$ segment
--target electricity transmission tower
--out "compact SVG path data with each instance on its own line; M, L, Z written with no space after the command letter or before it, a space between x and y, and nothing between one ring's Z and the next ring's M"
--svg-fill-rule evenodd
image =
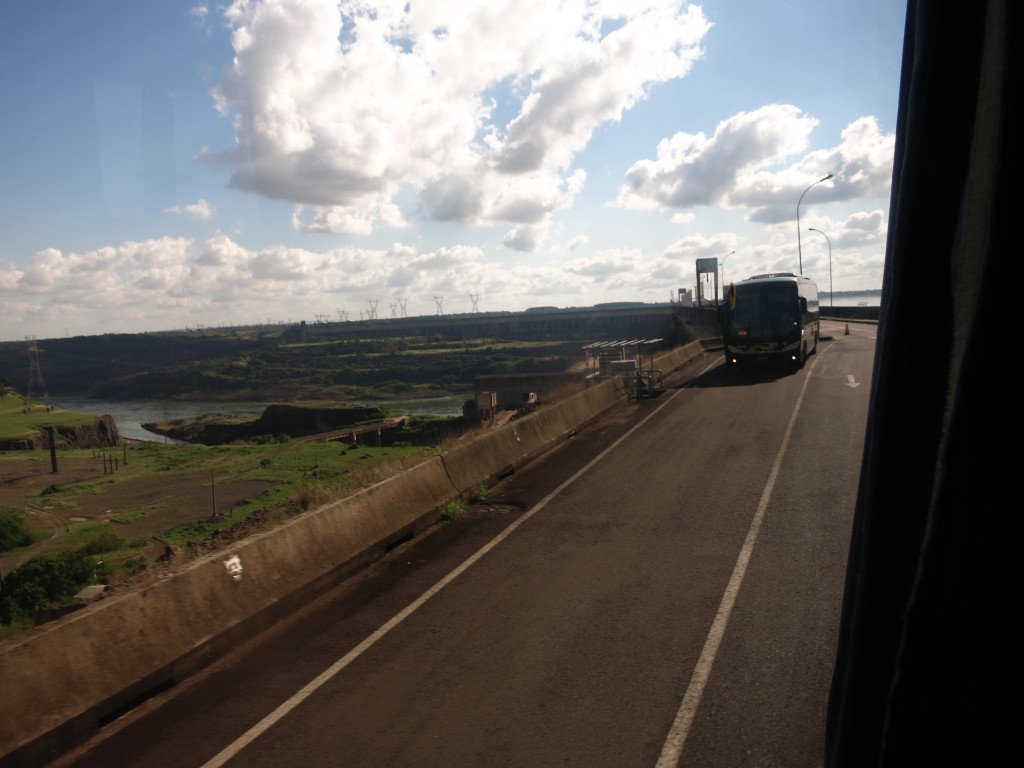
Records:
M30 411L33 401L41 402L49 409L49 399L39 363L38 351L35 336L26 337L28 344L27 352L29 359L29 366L28 383L26 395L26 404Z
M478 313L478 306L479 294L469 294L472 304L472 313Z
M443 313L442 307L443 301L444 296L434 296L437 308L437 315L442 315Z

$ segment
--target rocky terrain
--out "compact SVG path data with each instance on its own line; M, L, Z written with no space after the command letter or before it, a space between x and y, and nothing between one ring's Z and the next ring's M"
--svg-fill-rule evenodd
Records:
M93 422L71 426L56 425L52 430L56 447L61 449L115 446L121 444L122 440L115 423L110 416L99 416ZM0 451L13 450L49 450L51 446L48 430L41 430L34 435L10 440L0 440Z

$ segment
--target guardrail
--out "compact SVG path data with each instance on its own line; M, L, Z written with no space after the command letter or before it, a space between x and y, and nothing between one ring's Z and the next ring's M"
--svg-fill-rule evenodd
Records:
M821 307L820 312L821 319L829 319L863 321L869 321L878 322L880 315L880 306L847 306L843 307Z

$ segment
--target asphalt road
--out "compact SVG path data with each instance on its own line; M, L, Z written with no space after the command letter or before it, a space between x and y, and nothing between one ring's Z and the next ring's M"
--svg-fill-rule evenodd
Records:
M717 353L673 375L659 396L628 405L492 490L487 502L392 552L358 576L192 679L142 705L51 766L268 766L474 766L660 766L821 766L825 718L867 412L876 325L823 323L826 338L802 370L778 375L744 375L725 370Z

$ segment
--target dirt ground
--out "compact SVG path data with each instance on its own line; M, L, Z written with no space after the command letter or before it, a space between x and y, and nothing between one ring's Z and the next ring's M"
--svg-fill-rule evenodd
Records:
M239 502L253 499L273 484L265 481L241 480L218 480L212 489L210 475L201 473L111 481L102 493L53 494L60 504L47 505L47 495L39 496L40 492L52 485L62 490L80 483L97 483L105 478L102 468L97 461L62 459L54 474L48 453L40 452L28 460L0 461L0 508L8 507L20 509L54 531L54 535L26 550L0 556L0 571L7 573L22 562L51 548L67 531L70 524L85 521L105 521L132 511L131 522L116 523L118 534L126 538L153 537L176 526L210 518L215 508L223 512ZM163 547L154 541L154 551ZM74 499L74 505L67 506L68 499Z

